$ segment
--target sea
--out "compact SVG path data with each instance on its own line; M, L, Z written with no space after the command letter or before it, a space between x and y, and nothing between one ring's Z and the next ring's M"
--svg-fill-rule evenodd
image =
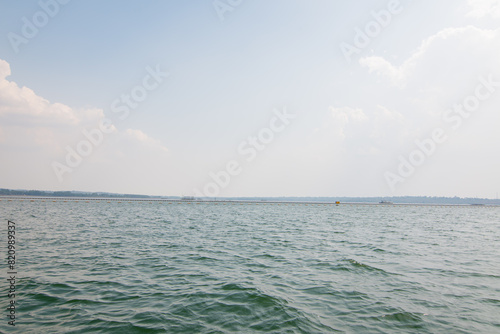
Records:
M500 333L500 207L484 206L377 205L347 204L211 202L178 201L40 200L1 199L0 204L0 245L5 259L1 265L1 333L382 333ZM15 263L9 268L8 254L15 255Z

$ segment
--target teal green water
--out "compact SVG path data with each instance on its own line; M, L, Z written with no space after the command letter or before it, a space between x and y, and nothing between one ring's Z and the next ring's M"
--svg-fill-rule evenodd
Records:
M128 203L12 201L0 201L0 216L2 220L1 247L6 251L7 219L15 220L17 228L18 309L15 329L7 325L7 282L2 278L3 313L0 328L1 332L36 333L382 333L500 333L500 208L484 207L460 207L329 205L320 206L263 204L257 205L176 204L141 202ZM7 276L5 263L1 272Z

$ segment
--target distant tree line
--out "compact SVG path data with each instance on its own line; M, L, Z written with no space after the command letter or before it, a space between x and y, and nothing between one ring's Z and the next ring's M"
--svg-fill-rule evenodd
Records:
M218 197L217 200L241 200L264 201L286 201L309 202L337 202L378 203L382 201L404 204L410 203L417 204L469 204L500 205L500 199L472 198L450 197L414 196L396 196L394 197ZM126 198L164 198L179 199L179 196L154 196L131 194L121 194L102 192L61 191L22 190L16 190L0 188L0 196L34 196L67 197L87 197Z
M0 188L0 196L31 196L54 197L95 197L118 198L150 198L151 196L144 195L128 194L120 194L100 192L91 192L69 191L52 191L30 190L18 190L6 189Z

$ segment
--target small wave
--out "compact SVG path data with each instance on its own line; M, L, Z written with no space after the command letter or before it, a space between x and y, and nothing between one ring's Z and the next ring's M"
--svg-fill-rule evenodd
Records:
M44 293L31 293L27 295L32 298L34 300L42 302L45 304L60 304L63 300L62 298L54 296Z
M101 314L96 314L97 319L93 319L85 326L81 326L81 332L108 333L106 332L139 333L165 333L165 329L163 325L143 325L137 324L131 321L110 320L108 316ZM123 316L126 320L126 312L124 312ZM73 333L80 333L80 331L70 332Z
M343 260L344 264L345 262L349 263L351 268L355 270L361 270L369 272L376 272L384 274L392 274L382 269L366 264L357 261L353 259L347 258Z
M189 256L189 260L193 260L197 262L212 262L219 261L221 260L216 258L200 255Z
M455 278L459 277L464 278L476 277L483 278L488 278L499 279L500 275L498 275L490 273L486 273L467 271L462 271L439 268L425 267L421 269L427 271L431 272L435 272L447 276L451 276Z
M481 299L482 302L487 303L498 305L500 304L500 300L491 298L485 298Z
M396 328L415 331L424 329L426 325L426 320L424 319L428 314L413 312L409 312L400 310L395 312L382 314L375 316L362 317L367 320L373 324L371 326L367 324L370 327L374 327L380 329L383 333L389 328L395 329Z
M85 299L69 299L71 300L67 300L63 303L69 305L74 304L86 306L89 305L100 305L104 303L95 300Z
M318 297L321 296L330 296L335 297L336 300L353 301L367 301L372 299L368 294L359 291L353 290L335 290L330 287L322 286L312 286L314 287L309 287L299 290L306 294Z
M308 261L308 265L313 265L320 268L322 267L326 269L329 269L333 271L344 271L351 272L355 271L360 272L364 272L368 273L372 272L390 275L398 275L382 269L366 264L360 262L350 258L345 258L336 263L329 261L317 259L311 260Z
M200 291L183 295L182 299L171 305L168 313L169 323L176 328L176 332L189 332L212 333L209 329L218 329L214 332L230 333L237 332L293 333L314 332L331 332L335 330L322 324L318 320L292 305L287 299L272 294L255 287L238 283L223 283L213 287L210 292ZM186 328L190 320L197 319L197 328ZM174 331L172 326L169 331Z
M423 316L426 316L427 314L407 312L395 312L397 313L386 314L379 317L377 318L383 318L387 320L392 320L404 323L409 322L420 322L423 320Z

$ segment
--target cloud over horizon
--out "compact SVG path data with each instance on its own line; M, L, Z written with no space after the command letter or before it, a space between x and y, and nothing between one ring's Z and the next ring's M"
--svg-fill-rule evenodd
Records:
M9 161L0 166L0 173L4 175L14 174L14 170L18 171L19 179L5 180L3 186L12 188L65 189L80 189L85 183L86 176L76 168L70 174L79 173L80 182L75 183L70 176L61 183L55 183L56 177L51 167L51 162L56 161L64 162L67 146L72 147L82 140L86 139L82 133L98 127L99 122L105 118L103 110L98 108L75 109L60 103L53 103L36 94L33 90L27 87L19 87L15 82L7 80L11 74L10 65L4 60L0 59L0 144L2 148L4 161ZM100 170L107 174L106 169L118 170L122 171L127 168L122 161L106 159L106 156L120 155L124 159L128 157L134 157L137 153L146 149L155 155L151 157L149 163L157 163L158 159L165 161L168 149L160 142L138 129L129 129L119 130L111 124L112 134L107 134L103 141L102 147L97 147L91 156L84 158L80 168Z

